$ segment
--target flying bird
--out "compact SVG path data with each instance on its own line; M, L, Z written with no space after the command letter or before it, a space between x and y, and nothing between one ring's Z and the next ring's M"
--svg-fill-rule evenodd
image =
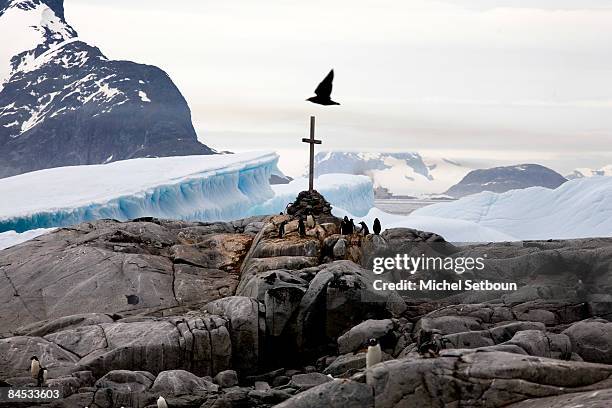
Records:
M307 100L313 103L327 106L332 105L341 105L333 100L331 100L331 96L333 84L334 74L333 68L329 73L317 87L315 90L315 94L316 96L308 98Z

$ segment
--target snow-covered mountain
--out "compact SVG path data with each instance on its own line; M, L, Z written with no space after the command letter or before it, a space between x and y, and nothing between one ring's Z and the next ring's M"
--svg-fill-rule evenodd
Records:
M514 166L495 167L488 169L480 169L474 170L469 173L457 184L451 187L445 194L457 198L485 191L500 193L512 190L538 186L555 189L568 180L553 170L537 164L522 164Z
M472 222L522 240L529 239L564 239L594 237L612 237L612 177L591 177L567 181L555 190L542 187L534 187L502 193L484 192L462 198L456 201L431 205L416 210L408 218L424 216L445 219L451 221L462 220Z
M386 190L395 196L420 196L441 194L464 177L472 168L452 160L443 158L425 157L413 152L393 153L379 153L333 151L318 153L315 158L315 174L341 173L367 175L373 180L374 186L380 190Z
M76 32L64 19L63 0L0 0L0 133L0 178L34 170L67 165L95 164L140 157L214 154L210 148L198 142L187 103L167 74L157 67L126 61L109 60L99 49L80 40Z
M590 177L597 176L612 176L612 165L607 165L597 170L588 168L576 168L573 172L565 177L570 180L580 178Z

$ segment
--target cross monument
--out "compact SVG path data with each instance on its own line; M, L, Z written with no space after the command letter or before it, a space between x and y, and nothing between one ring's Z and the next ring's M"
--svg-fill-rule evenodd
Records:
M314 192L314 144L322 144L322 140L315 140L315 117L311 115L310 120L310 138L303 138L302 142L310 144L310 152L309 175L309 192Z

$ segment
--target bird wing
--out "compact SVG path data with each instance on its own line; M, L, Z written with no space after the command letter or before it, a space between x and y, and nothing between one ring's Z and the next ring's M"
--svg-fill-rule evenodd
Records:
M334 79L334 70L332 69L324 79L317 87L315 90L315 94L320 97L324 97L328 98L331 96L333 79Z

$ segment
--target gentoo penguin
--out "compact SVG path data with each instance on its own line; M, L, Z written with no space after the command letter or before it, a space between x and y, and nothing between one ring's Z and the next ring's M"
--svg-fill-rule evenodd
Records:
M160 396L157 401L157 407L160 408L168 408L167 402L166 401L164 397Z
M306 219L306 224L307 228L311 229L315 227L316 223L314 218L312 214L307 214Z
M41 365L37 357L38 356L32 356L31 359L31 368L30 366L31 377L38 380L39 373L41 369Z
M37 387L42 387L46 384L48 372L46 368L42 367L41 367L38 374L37 381Z
M354 219L351 218L349 222L349 230L350 234L353 234L355 232L356 228L356 226L354 222Z
M279 238L283 238L285 234L285 226L287 223L286 219L279 224L278 235Z
M368 347L366 355L366 369L367 369L378 363L382 361L382 353L380 345L377 339L373 338L368 341Z
M306 234L306 227L304 222L304 218L300 216L298 223L298 232L300 237L304 237Z
M364 221L362 221L358 224L361 226L361 233L365 236L369 235L369 229L367 225Z
M380 235L380 233L382 230L381 224L379 219L377 218L376 217L373 223L373 230L375 235Z

